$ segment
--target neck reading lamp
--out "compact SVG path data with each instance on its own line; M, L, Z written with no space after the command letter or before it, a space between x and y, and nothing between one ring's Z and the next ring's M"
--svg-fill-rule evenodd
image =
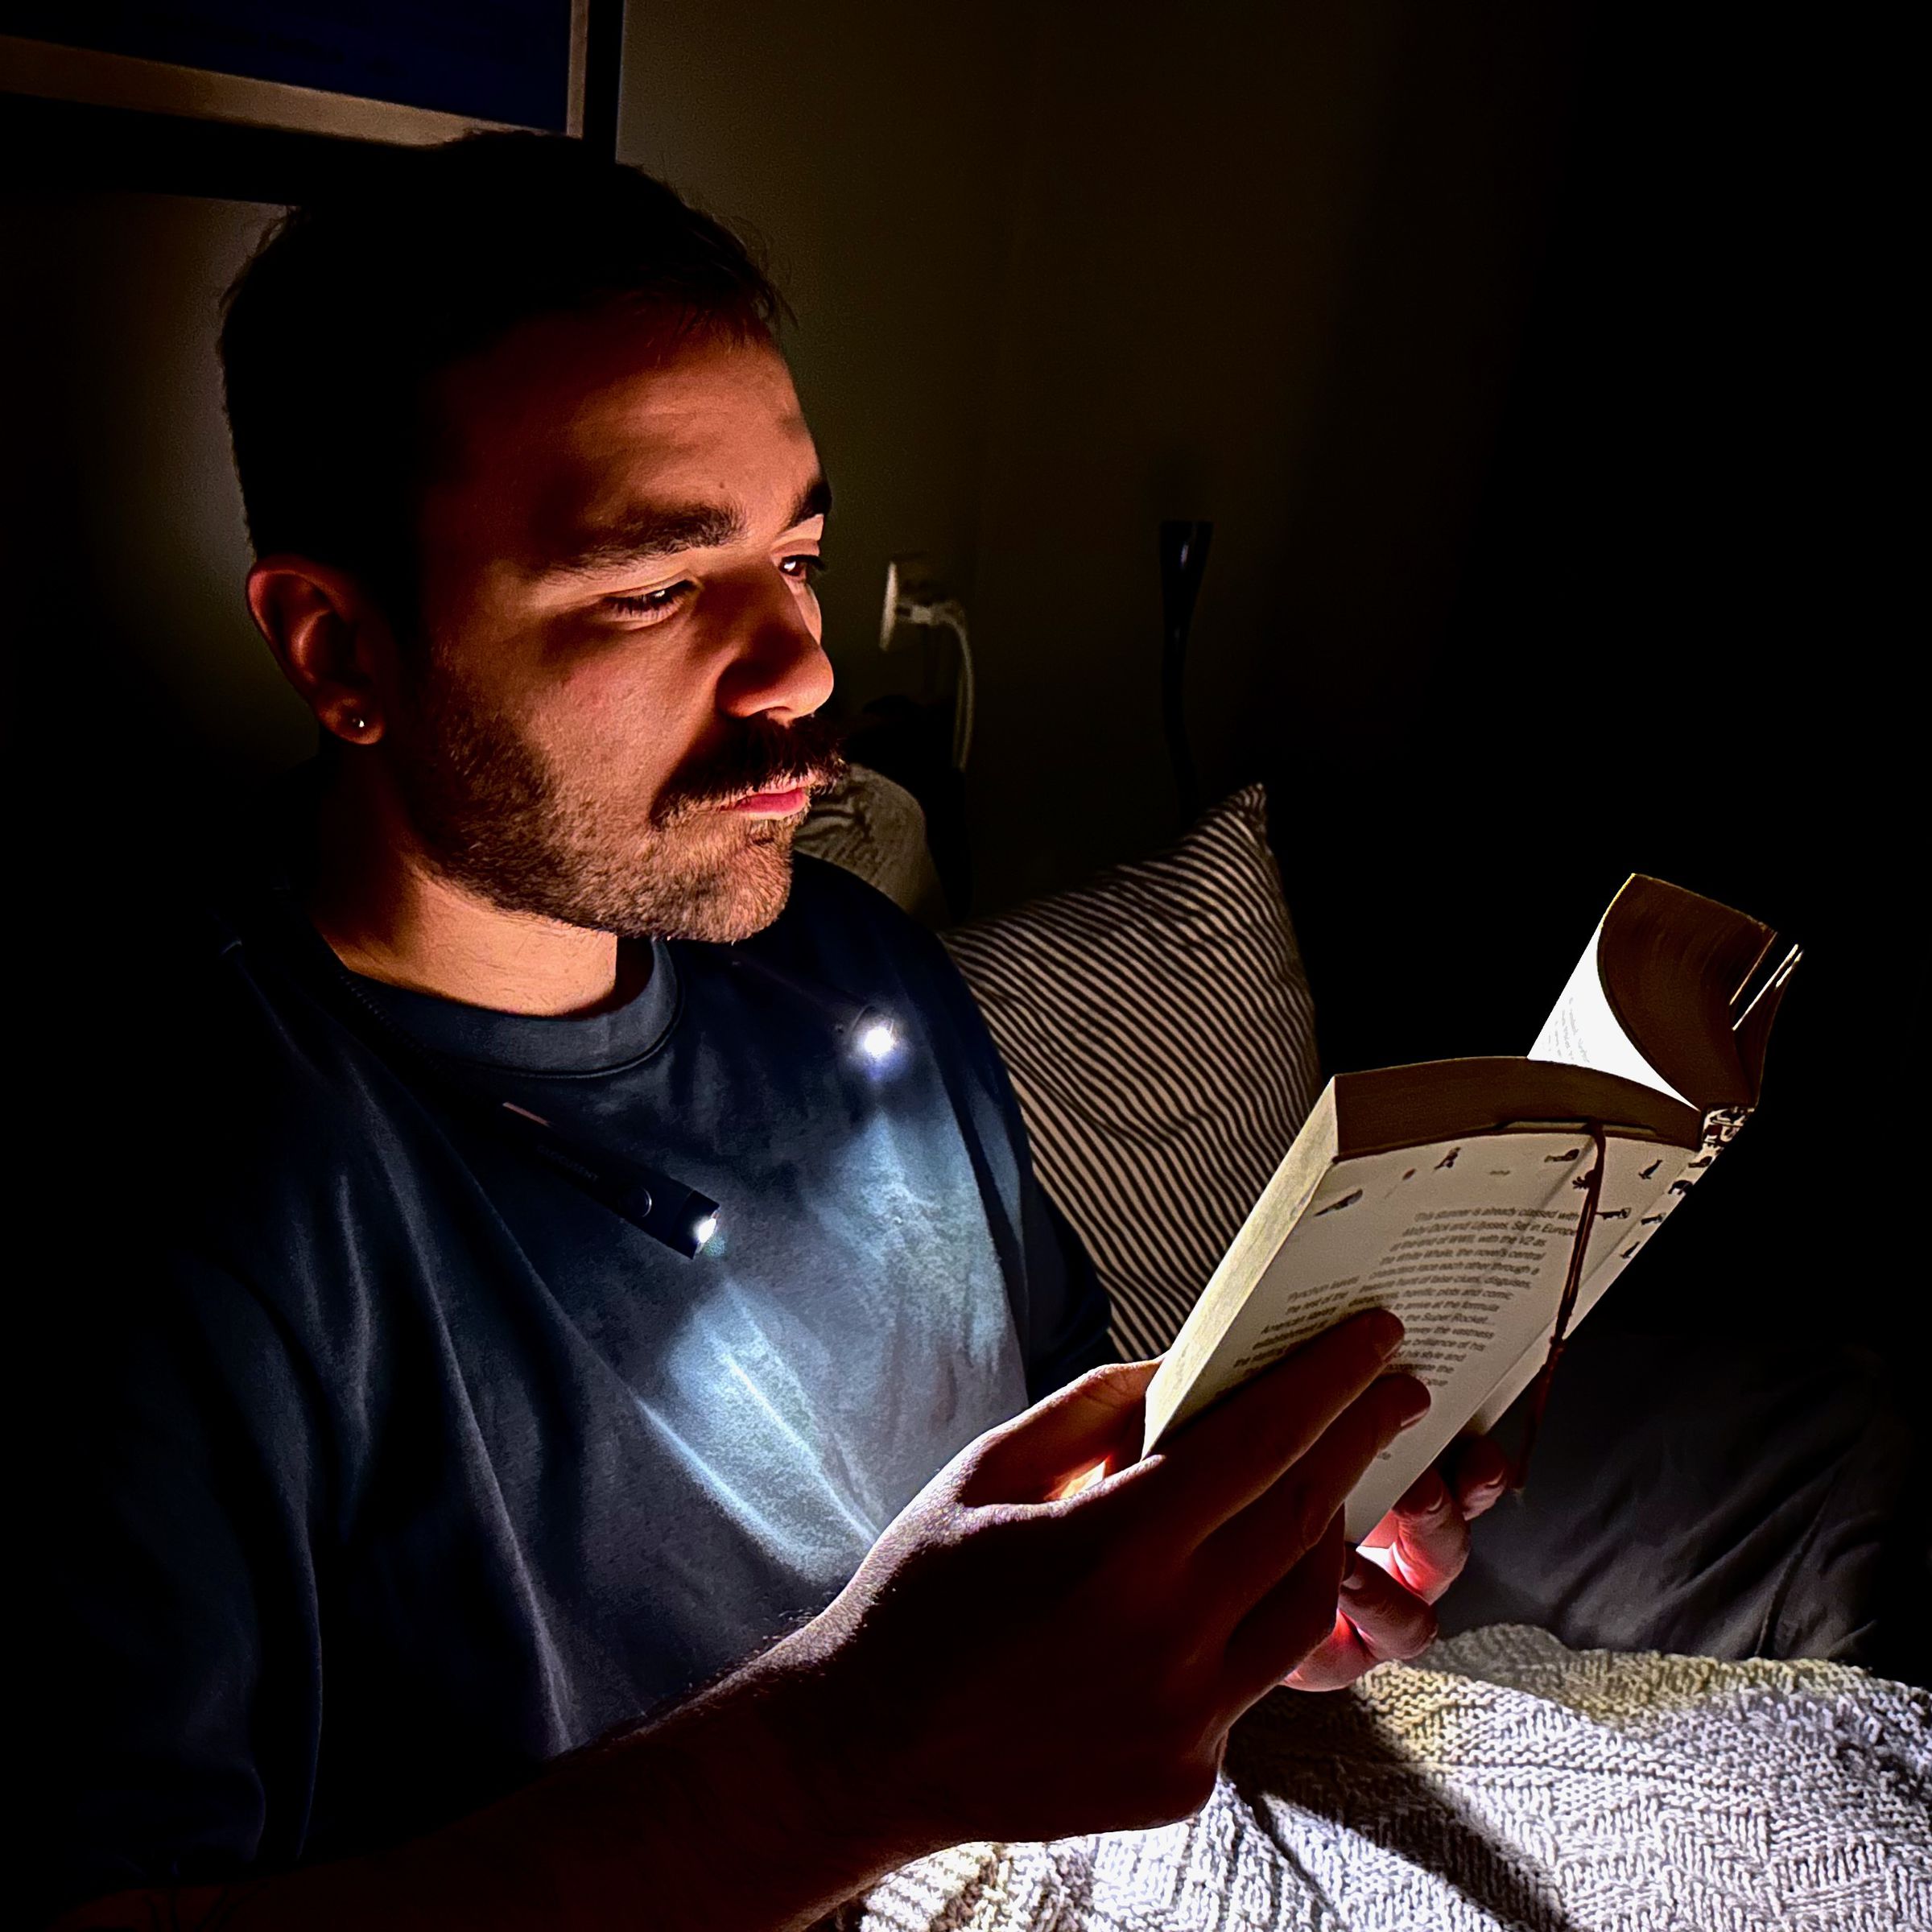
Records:
M357 985L353 976L331 952L339 987L401 1059L466 1111L480 1115L633 1225L687 1259L694 1258L717 1231L720 1203L699 1191L635 1159L580 1142L539 1113L485 1092L413 1038Z
M648 1235L688 1259L696 1257L717 1230L720 1203L700 1191L635 1161L580 1146L543 1117L508 1100L497 1102L502 1114L527 1125L518 1134L547 1161L569 1175L596 1199Z
M582 1143L533 1110L483 1091L410 1035L366 994L331 952L339 988L400 1058L470 1112L478 1113L631 1224L687 1259L695 1258L718 1230L722 1204L704 1193L639 1161ZM731 947L722 951L733 972L789 997L829 1027L843 1054L873 1072L883 1072L898 1059L902 1042L899 1028L885 1011Z
M497 1118L515 1121L534 1148L614 1212L685 1258L695 1258L718 1229L721 1204L700 1191L635 1161L583 1146L542 1117L512 1102L499 1100ZM724 955L735 973L788 995L828 1025L845 1054L871 1069L881 1070L897 1058L901 1042L898 1026L883 1010L793 974L763 960L731 950Z
M718 1229L721 1204L700 1191L632 1159L586 1147L532 1111L498 1099L493 1116L501 1123L512 1123L534 1150L621 1216L686 1258L695 1258ZM882 1073L898 1060L902 1042L898 1026L885 1010L733 947L724 954L734 974L784 995L811 1013L828 1028L844 1055L873 1073Z
M868 1068L882 1071L897 1060L902 1042L898 1023L877 1005L856 1001L836 989L785 971L764 959L732 950L726 956L733 969L741 976L780 992L815 1013L831 1030L846 1055Z

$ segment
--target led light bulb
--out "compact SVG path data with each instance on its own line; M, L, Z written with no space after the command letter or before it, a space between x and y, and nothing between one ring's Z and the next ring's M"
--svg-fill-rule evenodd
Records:
M881 1063L893 1053L898 1043L897 1030L889 1021L873 1019L865 1023L859 1033L857 1044L861 1055L875 1063Z
M719 1219L716 1213L706 1215L695 1224L691 1230L694 1253L703 1249L716 1233L719 1224Z

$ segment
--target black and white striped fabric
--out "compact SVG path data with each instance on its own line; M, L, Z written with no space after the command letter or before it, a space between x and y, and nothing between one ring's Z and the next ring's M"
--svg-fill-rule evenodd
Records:
M1018 1095L1042 1183L1081 1236L1113 1299L1114 1340L1129 1358L1154 1354L1169 1344L1287 1148L1319 1089L1312 1001L1265 831L1265 794L1255 784L1212 809L1169 851L1104 872L1084 886L942 935L980 1005Z

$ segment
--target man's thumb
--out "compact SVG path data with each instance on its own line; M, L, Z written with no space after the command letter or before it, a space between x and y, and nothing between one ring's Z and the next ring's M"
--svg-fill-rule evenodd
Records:
M972 1503L1038 1502L1065 1492L1069 1482L1106 1462L1117 1468L1138 1457L1142 1427L1144 1394L1158 1361L1103 1365L1048 1396L992 1434L963 1501Z

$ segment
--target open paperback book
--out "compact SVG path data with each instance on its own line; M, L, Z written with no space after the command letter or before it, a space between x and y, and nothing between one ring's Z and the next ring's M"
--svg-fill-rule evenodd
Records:
M1690 892L1638 874L1612 901L1527 1059L1455 1059L1342 1075L1331 1080L1163 1360L1148 1390L1144 1450L1288 1352L1355 1312L1385 1306L1403 1319L1408 1333L1393 1362L1430 1385L1432 1410L1378 1458L1348 1501L1345 1534L1357 1542L1461 1431L1491 1428L1631 1260L1649 1243L1757 1104L1769 1027L1799 953L1761 923Z

